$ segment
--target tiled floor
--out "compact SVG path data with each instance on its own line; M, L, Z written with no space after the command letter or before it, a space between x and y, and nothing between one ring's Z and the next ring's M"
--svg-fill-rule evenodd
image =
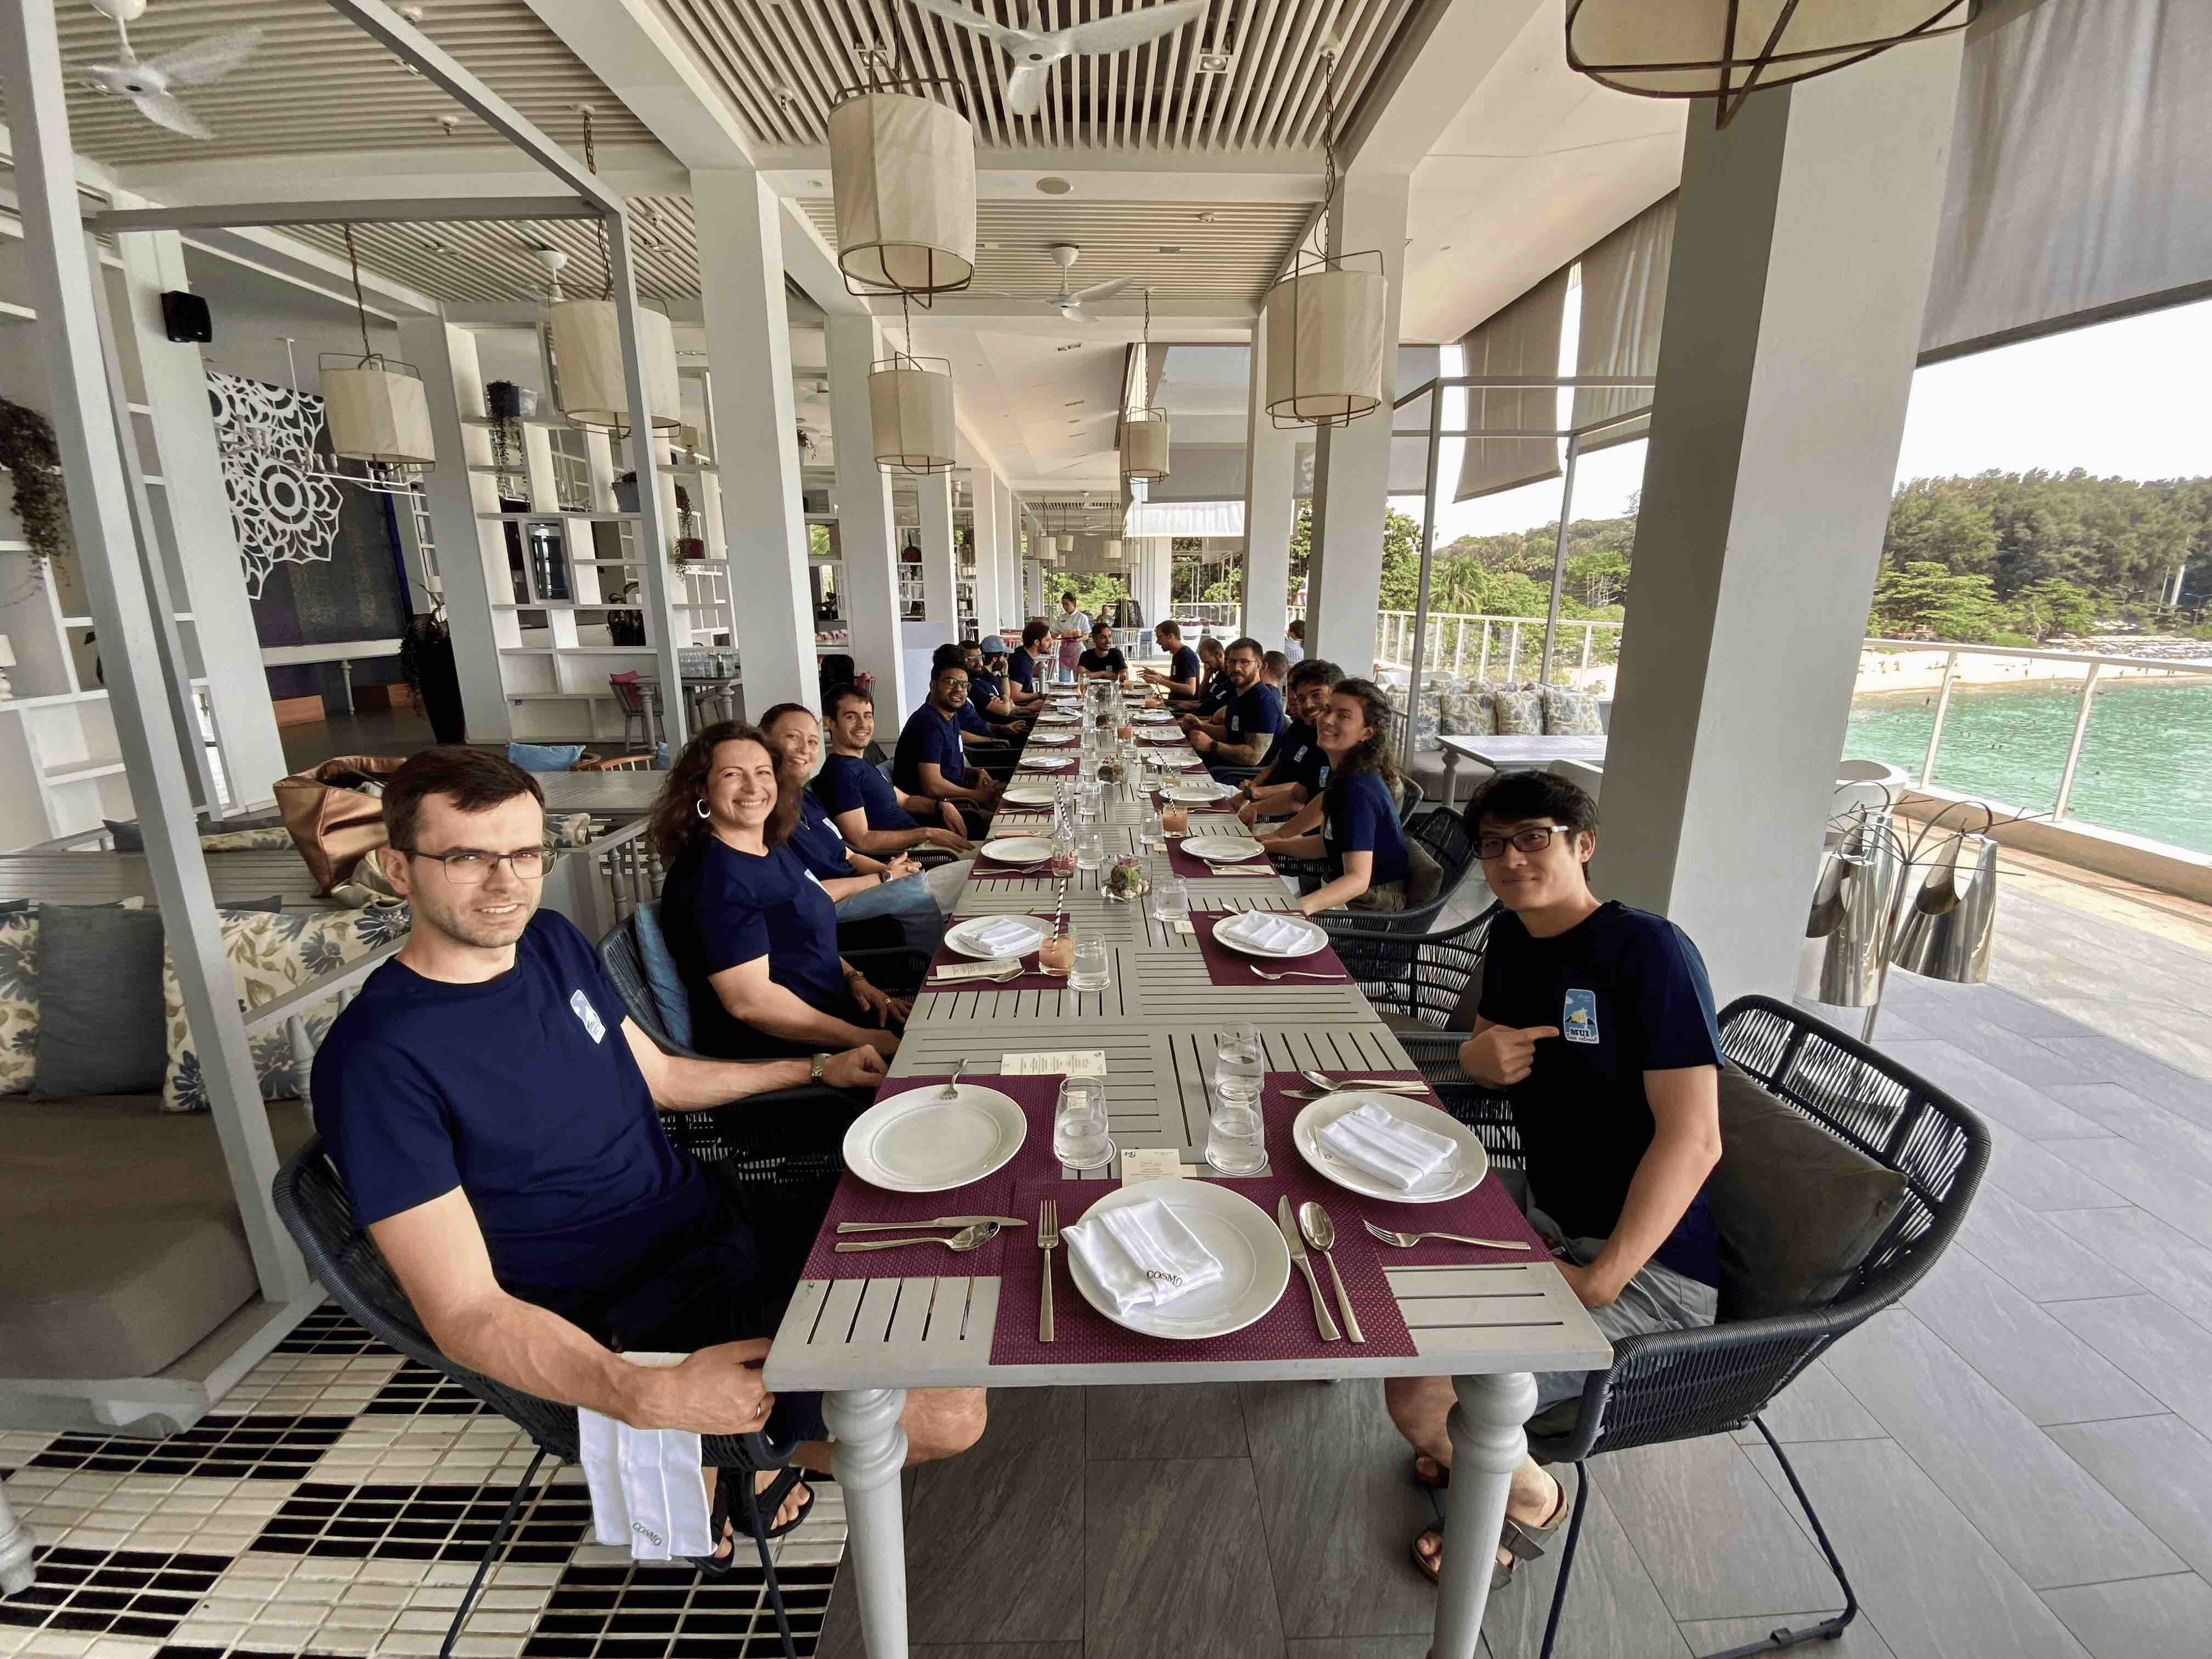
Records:
M1831 1653L1843 1659L2090 1655L2100 1659L2203 1659L2212 1644L2212 952L2191 920L2160 938L2031 890L2008 890L1990 987L1894 980L1879 1041L1986 1114L1998 1142L1991 1171L1957 1248L1904 1304L1843 1341L1768 1413L1851 1571L1864 1614ZM1434 1601L1405 1554L1430 1510L1370 1384L1001 1392L985 1443L964 1458L908 1477L909 1577L916 1659L1420 1659ZM330 1314L305 1327L191 1436L160 1444L0 1432L9 1495L43 1547L33 1596L0 1602L0 1659L433 1654L483 1540L528 1456L517 1433ZM1562 1656L1679 1656L1747 1641L1837 1603L1770 1452L1752 1432L1619 1455L1595 1465ZM773 1650L757 1573L714 1584L591 1545L581 1488L570 1478L538 1499L459 1650L471 1659L652 1659ZM831 1589L844 1533L834 1485L781 1558L803 1650L848 1659L860 1652L849 1599ZM1534 1654L1552 1579L1549 1557L1494 1600L1486 1638L1492 1659Z

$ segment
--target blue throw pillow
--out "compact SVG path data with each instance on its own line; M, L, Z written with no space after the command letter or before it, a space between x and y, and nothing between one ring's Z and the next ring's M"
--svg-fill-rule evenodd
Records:
M586 751L584 744L551 744L509 742L506 757L514 764L526 771L538 772L565 772L572 769Z
M644 904L635 913L633 926L647 985L659 1015L661 1030L672 1042L686 1049L693 1048L694 1036L688 993L658 921L657 904Z

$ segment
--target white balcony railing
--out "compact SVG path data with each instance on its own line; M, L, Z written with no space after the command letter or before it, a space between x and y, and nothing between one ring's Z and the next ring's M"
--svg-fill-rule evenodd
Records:
M1431 611L1422 659L1424 673L1471 674L1478 679L1511 682L1522 678L1520 668L1527 661L1532 676L1540 653L1545 618ZM1554 667L1567 662L1583 670L1613 662L1617 657L1620 622L1561 618L1555 640ZM1410 669L1414 646L1414 612L1384 610L1377 617L1376 656L1378 663Z

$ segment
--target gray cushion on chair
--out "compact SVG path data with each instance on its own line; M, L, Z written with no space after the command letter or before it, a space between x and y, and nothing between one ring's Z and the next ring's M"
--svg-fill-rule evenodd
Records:
M42 905L40 908L40 1048L32 1095L40 1099L151 1092L161 1089L167 1060L162 990L164 929L159 911L107 906Z
M662 1034L686 1050L693 1047L694 1035L688 991L658 922L656 904L641 905L633 918L632 924L646 980L659 1016Z
M1723 1321L1761 1317L1816 1308L1832 1301L1888 1229L1907 1190L1905 1178L1840 1139L1769 1092L1745 1073L1729 1066L1719 1076L1719 1103L1723 1155L1705 1188L1720 1242L1719 1316Z

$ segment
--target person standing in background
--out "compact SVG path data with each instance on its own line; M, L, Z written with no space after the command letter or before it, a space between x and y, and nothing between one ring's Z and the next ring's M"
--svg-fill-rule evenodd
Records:
M1092 626L1091 617L1078 607L1077 594L1068 590L1060 596L1061 614L1056 620L1053 628L1058 641L1059 681L1071 683L1077 678L1076 665Z

